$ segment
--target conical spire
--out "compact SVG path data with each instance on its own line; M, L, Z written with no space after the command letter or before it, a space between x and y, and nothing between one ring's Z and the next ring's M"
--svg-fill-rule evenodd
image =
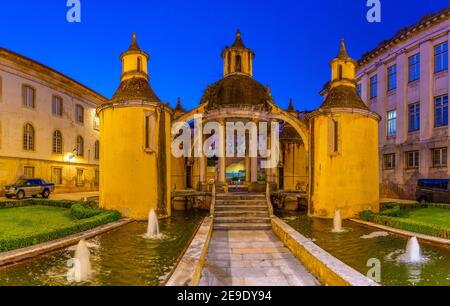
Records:
M344 60L349 58L349 56L347 52L345 44L345 41L346 40L342 39L341 40L340 50L337 57L338 59L342 59Z
M176 104L175 111L180 112L185 112L185 110L182 105L181 100L180 96L179 98L178 96L177 106Z
M241 36L241 32L240 29L237 29L236 36L236 38L232 46L233 47L246 48L244 44Z
M138 45L136 35L136 33L133 33L132 36L132 41L128 50L129 51L141 51L141 50Z
M290 101L289 106L287 110L289 112L296 112L296 111L293 104L293 100L291 98Z

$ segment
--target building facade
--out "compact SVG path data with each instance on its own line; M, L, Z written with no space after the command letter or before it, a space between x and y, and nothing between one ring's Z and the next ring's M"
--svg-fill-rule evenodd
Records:
M386 197L414 198L417 180L421 178L450 178L449 160L450 132L448 106L448 98L450 83L448 72L448 64L449 60L448 45L450 38L450 6L437 13L424 16L419 22L412 26L401 30L392 38L383 42L374 50L364 55L359 62L357 73L358 90L362 99L371 110L381 115L382 119L379 127L380 175L381 196Z
M135 34L128 50L121 55L122 73L121 82L114 96L99 107L96 112L100 118L101 156L100 204L102 208L119 210L126 217L141 220L147 219L150 210L154 209L160 215L170 215L178 196L181 200L192 199L208 208L207 194L215 184L217 192L232 192L237 189L253 192L265 192L268 186L274 194L303 196L307 203L310 217L333 218L337 209L345 219L356 216L363 210L378 211L379 200L378 143L378 115L370 110L358 96L356 78L356 62L349 57L343 41L339 54L331 63L331 80L324 92L326 99L320 108L304 116L295 111L292 105L286 111L277 105L269 89L253 78L254 51L246 47L238 30L234 43L221 52L223 64L223 77L206 88L198 106L189 111L184 110L180 101L175 109L160 100L150 85L147 67L148 54L139 48ZM259 133L266 123L270 131L275 122L283 126L278 143L275 133ZM278 161L267 166L268 153L279 154ZM243 133L228 128L238 124L246 127ZM189 143L177 143L177 136L186 135ZM245 141L237 146L235 140L241 138ZM203 148L207 148L214 153L208 156ZM186 153L177 156L173 150ZM257 148L264 148L253 155Z
M3 191L2 187L22 177L38 177L56 184L56 192L70 192L98 190L99 182L99 159L100 155L99 130L99 120L95 113L96 108L106 99L99 94L64 75L48 67L6 49L0 49L0 196Z

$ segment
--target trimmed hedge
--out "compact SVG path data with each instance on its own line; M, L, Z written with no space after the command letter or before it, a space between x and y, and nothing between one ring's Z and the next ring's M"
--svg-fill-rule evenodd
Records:
M399 229L428 235L446 239L450 239L450 229L435 225L433 225L415 220L398 218L388 216L380 215L373 216L374 222L383 225Z
M106 224L118 221L121 219L121 214L116 211L107 211L88 219L81 220L75 225L59 228L61 229L41 233L26 237L7 240L0 240L0 252L4 252L16 249L27 247L38 244L76 234L82 232L87 231L100 226Z
M0 209L31 206L38 205L43 206L47 206L63 208L70 209L74 205L78 204L86 208L94 209L98 209L98 203L94 201L88 201L84 202L80 201L56 200L37 199L31 198L33 199L28 199L19 201L15 200L4 200L0 201Z
M366 210L368 211L364 211L360 213L360 219L367 222L371 220L374 214L371 210Z
M79 204L73 204L71 208L71 214L72 218L79 220L82 220L94 217L102 213L104 211L90 209L83 206Z
M385 210L379 213L378 215L384 216L395 217L407 217L408 215L408 210L402 209L400 209L402 208L398 205L392 208Z

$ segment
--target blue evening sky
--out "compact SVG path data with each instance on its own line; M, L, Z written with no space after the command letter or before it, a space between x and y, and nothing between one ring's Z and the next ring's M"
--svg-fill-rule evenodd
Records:
M273 96L280 106L287 107L289 98L293 98L295 106L298 110L313 109L321 104L320 90L330 75L328 63L337 54L341 37L345 37L350 55L357 60L365 52L374 48L379 42L392 36L401 28L412 24L425 14L437 11L448 5L448 0L382 0L382 23L371 24L366 21L366 0L230 0L226 1L208 0L194 0L190 1L174 0L157 1L149 0L82 0L82 23L73 25L66 21L66 0L2 1L0 5L0 46L12 50L49 66L75 79L109 98L113 95L119 83L121 68L119 56L129 45L132 31L137 32L139 45L151 55L149 66L152 87L161 99L175 106L178 95L182 98L183 105L190 110L197 105L206 86L222 78L222 62L220 55L223 48L233 42L236 29L240 27L245 44L255 51L254 78L265 85L270 84Z

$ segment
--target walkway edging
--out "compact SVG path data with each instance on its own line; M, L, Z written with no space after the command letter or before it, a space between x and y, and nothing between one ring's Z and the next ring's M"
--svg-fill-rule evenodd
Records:
M166 286L198 286L201 278L201 274L205 263L213 230L213 218L207 217L203 222L185 253L181 259L167 283Z
M327 286L381 286L339 260L321 248L277 217L272 218L273 231L298 260L323 284Z
M448 246L450 246L450 240L423 234L412 232L391 227L371 222L368 222L356 219L350 219L350 221L360 224L379 229L396 234L401 236L410 237L415 237L419 239L419 240L426 241L431 243L443 245Z
M32 258L77 244L80 240L87 240L97 236L116 229L134 221L130 219L124 219L119 221L111 223L80 233L72 235L55 240L24 248L1 253L0 254L0 267L20 262Z

